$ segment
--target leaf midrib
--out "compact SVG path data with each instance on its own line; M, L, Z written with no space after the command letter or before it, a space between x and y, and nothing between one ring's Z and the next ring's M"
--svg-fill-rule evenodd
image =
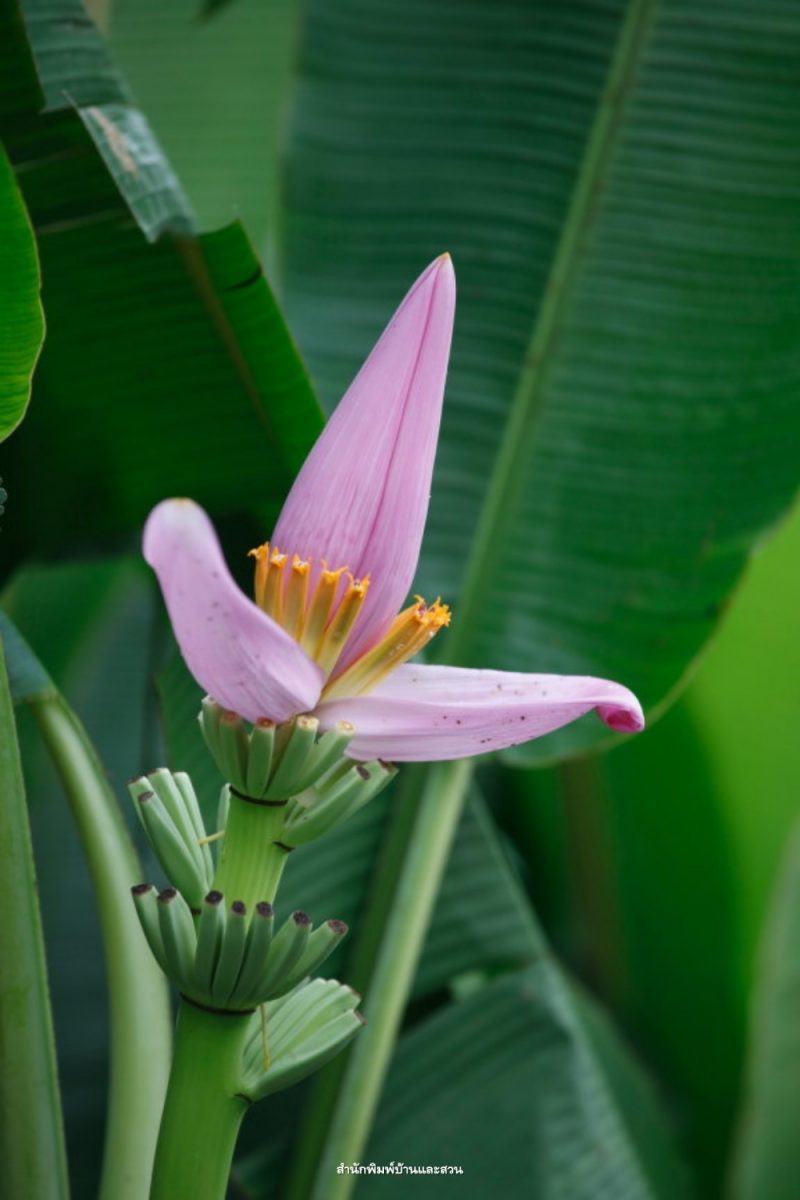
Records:
M482 598L496 553L496 538L517 498L544 413L547 374L554 355L604 183L606 172L613 156L634 79L640 65L659 5L659 0L630 0L583 156L563 228L523 358L521 370L479 518L460 592L458 617L447 641L444 658L448 662L468 663L481 617Z

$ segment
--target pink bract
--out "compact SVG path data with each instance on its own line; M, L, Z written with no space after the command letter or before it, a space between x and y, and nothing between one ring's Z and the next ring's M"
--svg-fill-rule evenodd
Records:
M300 712L314 712L324 729L346 719L357 730L348 752L358 759L429 760L465 757L507 747L547 733L594 709L611 728L634 732L645 724L637 698L624 686L602 679L416 665L401 666L367 693L324 699L325 674L285 629L239 590L228 571L215 532L204 511L188 499L162 501L148 517L143 554L157 574L180 649L192 674L215 700L251 721L265 717L280 722ZM312 449L283 507L272 541L281 551L310 561L312 586L324 562L332 568L346 565L356 577L370 576L370 587L335 673L355 662L385 634L412 585L425 524L454 317L455 279L448 255L434 261L412 287Z

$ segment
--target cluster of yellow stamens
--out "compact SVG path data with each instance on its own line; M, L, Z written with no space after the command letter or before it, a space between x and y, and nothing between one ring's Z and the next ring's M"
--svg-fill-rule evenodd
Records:
M390 672L416 654L433 638L440 628L450 625L450 608L438 599L428 607L422 597L416 596L415 602L397 616L383 639L353 662L350 666L328 684L322 693L325 699L361 694L371 690Z
M357 580L344 566L331 571L324 562L313 590L310 586L311 562L294 555L290 565L288 556L266 543L250 551L255 560L255 596L257 604L289 633L329 676L333 672L365 599L370 581L369 576ZM384 638L326 684L323 695L326 699L368 692L391 671L420 651L440 628L450 623L450 609L438 599L429 607L419 595L415 602L397 616ZM344 575L348 582L341 584Z
M312 595L309 587L311 563L295 554L290 565L288 556L266 543L249 552L255 559L255 602L289 633L327 674L333 669L361 608L369 586L369 576L357 581L344 567L331 571L324 563ZM341 595L340 580L344 574L349 581Z

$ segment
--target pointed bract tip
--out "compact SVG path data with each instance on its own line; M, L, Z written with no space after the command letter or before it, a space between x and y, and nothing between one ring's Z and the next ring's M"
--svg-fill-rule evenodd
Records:
M434 259L423 274L423 277L435 276L434 283L444 283L447 290L451 292L454 298L455 278L455 273L453 261L449 252L444 252Z

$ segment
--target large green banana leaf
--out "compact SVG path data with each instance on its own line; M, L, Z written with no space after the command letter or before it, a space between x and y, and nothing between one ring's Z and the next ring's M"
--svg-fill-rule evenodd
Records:
M40 248L49 339L36 376L30 419L10 448L5 468L22 514L9 532L9 557L34 542L41 550L138 527L151 504L167 494L190 493L220 511L276 509L320 424L320 414L300 361L247 237L238 223L196 238L187 202L142 113L135 106L79 0L27 0L21 17L11 0L1 0L7 34L0 51L3 82L0 130L33 220Z
M714 1195L729 1158L731 1126L738 1108L747 1007L763 961L774 974L774 958L755 954L780 859L796 817L800 748L795 733L800 717L800 646L795 635L800 592L800 510L753 561L727 620L682 696L656 728L607 755L545 771L503 771L494 792L504 798L501 818L529 867L529 884L538 910L559 951L597 987L623 1021L673 1094L682 1095L682 1129L709 1194Z
M606 675L633 686L651 711L663 702L709 635L753 545L783 510L797 487L800 420L795 384L800 369L799 94L794 71L800 49L800 10L782 0L714 0L700 6L688 0L577 0L573 3L465 0L340 0L311 0L308 11L287 160L284 264L287 311L327 404L336 398L406 286L431 257L446 249L454 255L460 297L442 443L422 573L425 587L456 602L446 653L452 662ZM598 742L602 728L590 720L516 753L527 762Z

